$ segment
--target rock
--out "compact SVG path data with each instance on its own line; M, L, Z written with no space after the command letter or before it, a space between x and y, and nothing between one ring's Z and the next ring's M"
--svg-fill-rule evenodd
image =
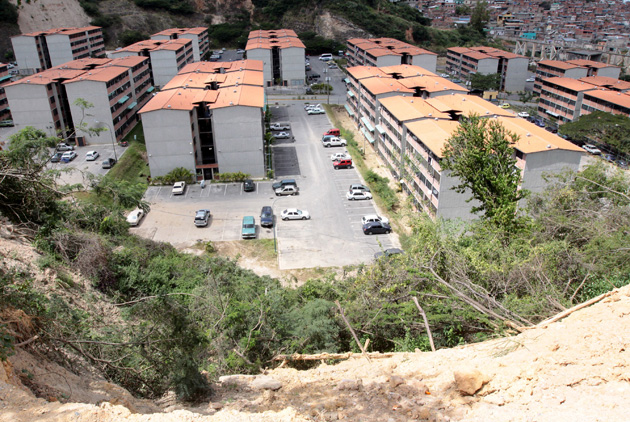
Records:
M468 395L472 395L476 393L487 381L484 376L480 371L476 370L463 370L461 371L456 371L453 373L455 382L456 389L463 394Z
M503 396L502 395L492 394L494 395L486 396L484 400L488 403L493 404L498 406L502 406L505 404L505 400Z
M281 382L269 376L264 375L260 376L257 376L253 382L251 383L251 387L255 390L271 390L275 391L280 389L282 386Z
M353 390L357 391L361 390L362 386L362 380L358 379L359 380L354 380L344 379L339 383L338 388L340 390Z
M388 380L390 387L394 388L400 385L401 384L405 383L404 379L402 377L393 375Z
M213 402L209 404L209 407L215 410L219 410L223 408L223 403L219 402Z

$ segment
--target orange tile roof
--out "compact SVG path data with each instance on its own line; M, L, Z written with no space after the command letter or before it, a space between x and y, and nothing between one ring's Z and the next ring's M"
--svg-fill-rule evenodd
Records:
M210 105L210 109L223 108L233 106L240 106L263 107L265 95L263 87L255 86L241 85L237 87L231 87L219 90L219 95L216 101Z
M462 115L469 115L473 113L483 116L495 116L516 117L509 111L501 108L494 104L479 97L471 95L451 94L428 98L425 100L438 110L444 112L451 112Z
M447 79L437 76L414 76L398 80L401 84L408 88L413 89L418 88L431 93L435 92L452 91L467 93L468 89L462 87Z
M82 81L89 81L108 82L123 74L127 74L129 69L125 67L115 66L110 66L108 67L101 67L86 71L80 75L63 83L70 83Z
M450 115L439 111L428 102L420 98L408 96L391 96L393 97L384 98L379 100L380 104L391 114L398 120L401 122L423 118L429 118L450 119Z
M149 58L142 56L128 56L124 57L110 59L112 60L108 64L113 66L132 67L136 66L140 64L144 61L148 62Z
M551 150L564 150L580 152L584 152L583 149L536 125L524 119L514 118L498 117L497 120L510 132L514 133L520 137L516 143L515 148L526 154Z
M11 85L28 84L45 85L54 82L59 82L77 77L85 72L85 70L71 69L49 69L23 78L19 80L6 85L5 86Z
M232 72L246 70L258 71L263 72L263 62L259 60L239 60L241 61L227 62L195 62L185 65L178 73L190 73L194 72L199 73L211 73Z
M414 135L426 145L437 157L442 158L443 154L442 152L448 140L455 131L460 127L458 121L437 119L425 119L419 121L408 123L406 125L409 132Z
M379 57L391 55L396 56L400 56L402 55L392 50L382 47L376 47L378 48L373 48L366 50L366 53L375 57Z
M618 66L613 65L589 60L581 59L577 59L573 60L567 60L567 63L572 64L583 67L600 68L614 67L617 68Z
M259 30L251 31L248 36L248 39L257 38L269 38L274 35L276 38L289 37L298 38L297 34L293 30L289 29L279 29L277 30Z
M575 68L580 67L580 66L569 63L556 60L543 60L539 62L539 65L543 65L554 68L566 70Z
M552 77L550 78L542 78L543 84L542 89L546 88L545 87L545 82L556 85L563 88L569 89L573 91L580 92L591 90L597 88L595 86L575 79L564 77Z
M346 69L347 71L354 79L359 80L372 77L389 77L382 69L377 67L371 66L353 66L355 67L350 67Z
M452 52L461 54L465 53L469 51L469 49L465 47L450 47L452 48L448 48L447 51L451 51Z
M259 48L262 49L270 49L273 47L278 47L282 49L287 48L295 47L300 48L305 48L305 45L296 37L286 37L284 38L269 39L267 38L250 38L248 41L245 49L250 50Z
M232 86L244 85L263 86L263 73L256 71L242 71L240 72L218 73L196 73L198 72L179 73L166 84L162 89L163 91L171 89L185 88L192 89L206 89L210 87L213 82L217 83L219 89Z
M599 90L593 90L595 91L590 91L584 94L604 101L609 103L618 105L626 108L630 108L630 96L625 93L615 92L617 91Z
M103 58L86 58L84 59L79 59L70 61L57 66L52 67L51 69L73 69L84 70L98 66L103 65L110 63L113 59Z
M393 75L395 74L405 78L416 76L437 76L436 74L425 69L419 66L413 65L400 64L396 65L381 67L381 71L389 75Z
M146 50L151 50L167 41L161 40L145 40L143 41L137 42L114 52L114 53L126 51L127 52L138 52Z
M414 91L402 85L398 80L391 78L369 78L361 80L361 85L372 94L377 95L393 92L406 93L413 93Z
M496 57L491 56L485 53L476 51L470 51L462 54L464 55L462 56L468 57L479 60L488 59L492 58L496 60Z
M150 51L171 50L175 51L179 49L183 46L192 46L192 40L185 38L180 38L164 41L158 41L162 43L159 44Z
M596 86L603 87L618 91L625 91L630 89L630 82L624 81L610 77L600 76L592 76L588 77L584 77L577 80L588 83Z

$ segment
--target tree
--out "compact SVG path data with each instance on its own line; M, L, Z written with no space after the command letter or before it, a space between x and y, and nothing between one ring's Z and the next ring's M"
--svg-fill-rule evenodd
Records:
M519 222L516 214L517 202L527 194L518 188L521 180L521 173L515 166L513 145L518 141L518 135L507 131L498 121L484 118L474 114L461 120L459 129L452 135L444 149L441 164L442 169L451 171L453 176L460 179L460 184L452 188L461 193L470 192L474 200L478 201L479 205L472 208L473 213L484 212L482 218L509 231L517 228Z
M486 25L490 19L490 14L488 8L488 2L484 0L478 0L475 7L472 12L470 23L469 25L473 28L479 33L484 34L484 29Z
M470 77L471 85L471 89L477 89L485 91L495 91L499 90L500 85L501 75L497 73L491 74L485 74L475 73Z
M566 123L560 126L559 132L575 140L585 142L597 141L614 147L623 153L630 154L630 118L623 115L615 115L605 112L597 111L586 115L582 115L577 121Z

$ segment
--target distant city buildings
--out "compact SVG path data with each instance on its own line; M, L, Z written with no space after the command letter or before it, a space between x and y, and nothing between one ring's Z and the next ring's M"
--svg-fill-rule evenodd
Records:
M102 28L95 26L89 26L80 28L60 28L37 32L18 35L11 37L14 53L20 72L26 74L30 74L69 62L74 60L92 57L100 57L105 55L105 49Z
M395 39L389 38L375 38L369 39L357 38L347 39L347 46L346 57L348 61L348 66L369 66L380 67L404 64L410 65L419 66L430 72L435 72L437 64L437 54Z
M247 59L263 61L263 70L264 86L278 85L283 86L304 86L306 74L305 67L305 47L293 30L281 29L268 31L258 30L250 32L245 50Z
M469 81L473 74L477 73L487 75L492 74L496 74L500 75L499 91L517 92L524 91L529 59L527 57L498 49L489 47L455 47L447 49L447 63L446 70L456 77L466 81Z
M243 172L257 178L265 177L268 164L266 160L264 140L264 108L265 104L263 62L256 60L243 60L231 62L200 62L187 65L147 103L141 112L149 163L152 177L165 175L177 167L189 169L200 180L211 180L219 173Z
M149 59L144 57L130 57L115 59L82 59L69 62L21 79L4 86L15 126L19 129L30 126L43 130L51 136L58 134L80 144L92 143L96 144L109 143L115 140L120 141L130 131L137 119L136 115L138 111L148 100L153 89L149 67ZM79 129L82 123L88 127L105 128L111 133L94 136ZM74 104L79 98L92 103L94 107L84 110Z

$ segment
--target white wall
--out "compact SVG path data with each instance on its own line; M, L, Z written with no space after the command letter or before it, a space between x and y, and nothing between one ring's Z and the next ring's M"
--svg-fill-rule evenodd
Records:
M599 76L611 77L616 79L619 78L620 73L621 69L618 67L608 67L606 68L602 68L598 69L596 75Z
M11 38L13 49L18 65L18 70L31 69L40 69L41 67L37 50L35 37L25 36L17 36L12 38Z
M577 151L557 150L557 149L528 154L525 156L525 168L523 172L523 177L522 188L535 192L540 192L546 187L546 183L543 177L544 174L557 173L567 169L577 171L584 153Z
M264 85L267 86L267 82L273 79L272 69L271 50L262 48L257 48L253 49L247 50L247 60L259 60L263 62L263 77ZM304 69L304 59L302 63Z
M178 71L177 67L176 52L172 50L158 50L154 51L150 51L150 56L154 82L155 86L162 87L167 83L176 75Z
M412 56L412 60L411 65L419 66L431 72L435 73L437 66L437 55L423 54L419 54L421 55Z
M256 178L265 177L263 141L263 120L261 108L240 106L213 109L212 119L217 153L217 160L220 173L242 172L247 173Z
M384 55L386 56L382 56L376 57L376 63L377 67L384 67L389 66L400 65L401 63L401 56L393 55Z
M471 221L480 217L476 214L471 214L472 207L479 205L478 201L474 200L466 202L471 197L471 193L468 191L464 193L459 193L452 189L456 185L460 184L460 180L450 176L450 171L442 171L440 179L440 187L439 191L437 216L446 219L460 219L464 221Z
M289 86L301 86L305 84L305 55L304 48L298 47L292 47L288 48L284 48L280 49L281 71L282 79L287 81Z
M521 58L514 58L509 60L507 65L504 90L510 92L519 92L525 90L525 82L528 77L528 63L529 59L525 57Z
M567 69L564 74L564 76L569 78L578 79L584 77L586 77L588 73L588 69L580 67L577 68Z
M193 62L197 62L201 60L199 45L199 36L196 34L181 34L180 33L179 38L190 39L192 40L193 58Z
M45 35L52 66L57 66L73 60L72 50L71 48L69 36L62 34ZM85 46L87 46L86 42Z
M477 73L484 74L496 74L498 70L498 59L492 58L488 58L486 59L482 59L478 61Z
M190 112L186 110L169 110L162 109L142 114L143 127L151 175L153 177L163 176L178 167L183 167L188 169L196 175L192 138Z
M107 56L112 59L117 58L119 58L131 56L136 56L140 55L136 52L127 51L123 50L118 50L120 51L111 51L107 53Z
M51 133L47 127L53 123L53 118L47 92L45 85L21 83L17 85L5 86L5 90L14 123L17 129L22 129L27 126L31 126L44 131L50 135ZM27 76L26 80L30 79Z
M89 81L78 81L64 84L67 93L72 119L77 130L77 136L85 137L88 144L112 144L112 136L116 142L116 137L115 132L109 133L115 131L105 82ZM78 129L81 121L85 123L88 128L104 128L107 129L98 135L90 135ZM93 104L93 108L86 109L85 113L92 116L84 116L80 107L73 104L79 97Z

